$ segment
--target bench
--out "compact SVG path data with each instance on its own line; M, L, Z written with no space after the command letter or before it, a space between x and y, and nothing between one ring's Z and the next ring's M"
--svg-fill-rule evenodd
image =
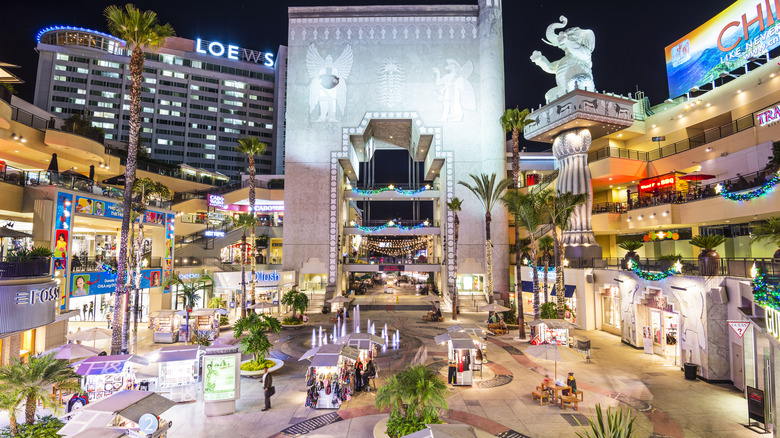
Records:
M578 411L578 403L584 401L584 394L581 390L571 395L561 395L560 400L561 408L565 411L565 405L568 404L573 405L575 411Z
M444 321L444 317L442 315L442 317L437 319L433 319L428 315L422 315L422 321L429 322L440 322Z
M488 324L488 331L492 332L495 335L502 335L507 333L507 330L499 323L490 323L492 324Z
M550 396L545 387L541 386L537 386L535 390L531 392L532 402L535 398L539 398L540 402L540 406L545 404L549 404Z

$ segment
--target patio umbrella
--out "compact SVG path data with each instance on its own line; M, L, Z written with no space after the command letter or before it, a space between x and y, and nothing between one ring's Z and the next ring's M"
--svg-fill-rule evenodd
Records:
M346 303L350 301L348 298L339 295L339 296L333 298L329 300L327 300L328 303L335 304L339 304Z
M485 306L479 308L480 311L484 311L501 312L509 311L510 309L508 308L495 303L492 303Z
M95 172L95 168L94 165L90 165L89 172L89 179L94 181Z
M30 234L14 230L5 226L0 227L0 238L6 238L4 237L13 238L21 238L32 237L32 235Z
M254 309L272 309L277 307L278 306L270 302L265 301L261 301L253 305L247 306L247 308Z
M66 338L71 341L92 341L94 346L96 341L99 340L111 339L112 333L110 330L94 327L86 330L80 330L74 333L67 335Z
M125 174L121 174L107 179L105 179L101 182L104 184L113 185L124 186L125 184Z
M54 358L68 360L79 358L97 356L101 351L95 348L73 343L69 343L46 351L45 350L44 355L54 354Z
M220 308L216 310L217 313L221 315L227 315L229 314L229 310Z
M58 164L57 153L53 153L51 157L49 167L48 165L47 171L53 172L55 173L59 173Z
M700 171L697 171L681 176L680 179L688 181L702 181L712 179L716 177L715 175L707 174Z
M532 345L522 352L525 354L541 359L550 360L554 361L555 365L554 364L555 379L557 380L557 361L566 362L574 362L582 359L577 354L572 352L567 348L562 348L556 344L541 344L539 345Z

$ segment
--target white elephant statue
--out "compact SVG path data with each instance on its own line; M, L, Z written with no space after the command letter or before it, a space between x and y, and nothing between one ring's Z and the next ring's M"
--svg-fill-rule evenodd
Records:
M568 23L566 16L560 16L560 22L549 25L546 32L546 39L542 39L545 43L563 50L565 54L561 59L551 62L537 50L532 53L530 59L545 71L555 75L557 86L546 93L545 98L547 104L571 91L578 89L595 92L595 85L593 80L591 55L595 47L595 36L592 30L575 27L557 32L556 31L565 27Z

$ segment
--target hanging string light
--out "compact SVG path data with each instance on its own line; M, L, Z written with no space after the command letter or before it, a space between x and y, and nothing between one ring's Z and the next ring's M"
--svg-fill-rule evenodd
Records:
M411 190L406 190L397 188L392 185L388 185L390 186L384 188L378 189L371 189L365 190L352 187L351 191L357 195L366 196L376 195L385 192L390 191L394 191L399 194L406 196L412 196L426 191L431 189L430 185L427 185L419 189Z
M639 277L645 280L654 281L659 281L671 276L681 273L682 269L681 261L679 260L672 266L664 272L655 273L643 271L634 260L629 260L628 265L629 269L633 272Z
M715 191L725 198L734 201L746 201L760 197L770 192L772 188L780 182L780 171L778 171L767 181L759 187L748 192L738 193L730 191L721 184L716 185Z
M408 254L412 252L424 249L432 244L432 239L428 236L416 236L397 239L385 238L370 238L363 241L360 247L369 251L392 256L399 256Z
M372 234L389 228L396 228L400 231L409 231L421 229L429 226L430 224L427 220L419 224L409 227L397 224L392 220L380 226L367 227L351 222L350 225L368 234Z

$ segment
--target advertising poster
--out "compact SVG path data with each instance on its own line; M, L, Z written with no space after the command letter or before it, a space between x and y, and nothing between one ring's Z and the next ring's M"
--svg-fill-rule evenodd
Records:
M122 204L93 199L85 197L77 196L76 199L75 212L81 214L103 217L118 219L122 219L123 211Z
M764 392L756 388L748 386L746 389L749 414L749 419L757 421L764 424L766 419L765 417Z
M761 56L780 45L780 24L777 20L778 16L778 3L774 1L739 0L701 26L665 48L665 55L670 97L673 98L684 95L692 88L707 84L736 69L745 65L747 59Z
M148 224L165 225L165 214L163 213L150 210L146 210L144 217L144 223Z
M165 244L163 263L163 282L165 282L171 277L173 268L172 266L173 256L173 252L175 233L174 234L175 216L172 214L167 214L165 221L166 225ZM170 293L172 289L168 288L164 288L163 293Z
M654 354L653 344L653 340L652 331L650 326L642 326L643 341L643 345L644 353L650 355Z
M54 270L65 270L67 267L69 252L70 238L70 230L72 221L71 212L73 198L73 194L59 192L56 205L55 224L53 246L52 250L53 252Z
M104 272L93 272L89 273L77 274L72 275L69 290L69 297L79 297L109 293L115 292L116 286L116 274L112 274ZM162 285L161 274L161 269L146 269L141 271L141 289L147 289L153 287L158 287Z
M236 398L236 368L238 365L236 359L236 355L219 355L211 356L207 355L203 357L203 366L205 371L204 380L204 388L203 397L204 401L209 401L230 400Z

